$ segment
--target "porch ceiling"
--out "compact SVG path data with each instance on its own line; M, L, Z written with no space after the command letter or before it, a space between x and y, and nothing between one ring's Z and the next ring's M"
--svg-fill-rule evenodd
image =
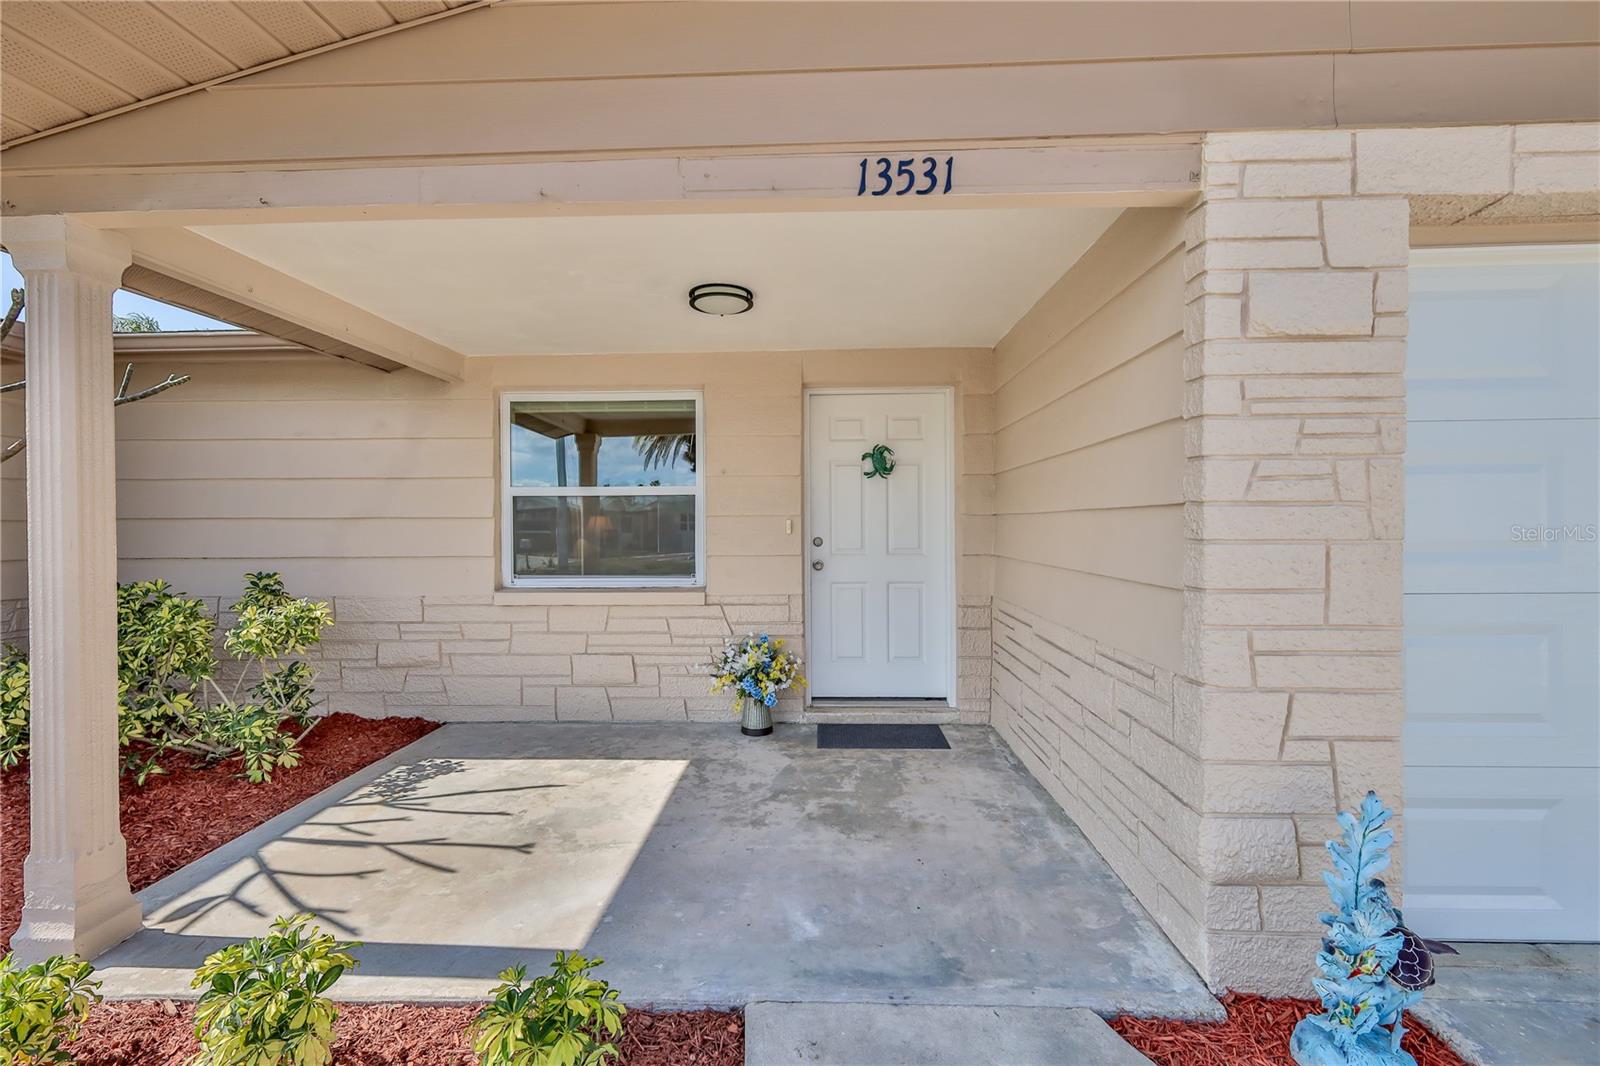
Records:
M481 0L240 0L230 3L150 2L101 3L76 0L9 0L0 7L0 34L5 58L0 83L0 138L7 146L270 67L305 55L393 31L403 25L426 22L461 8L484 6Z
M193 233L464 355L565 354L992 346L1112 223L1118 208L1051 207L956 210L895 210L810 213L651 215L298 223L197 227ZM712 281L741 283L757 293L752 313L717 319L690 310L686 296L692 285Z

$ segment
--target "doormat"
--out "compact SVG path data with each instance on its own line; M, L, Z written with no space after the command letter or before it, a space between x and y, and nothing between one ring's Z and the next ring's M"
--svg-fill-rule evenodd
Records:
M822 723L817 726L817 748L823 749L950 749L949 743L938 724L868 724Z

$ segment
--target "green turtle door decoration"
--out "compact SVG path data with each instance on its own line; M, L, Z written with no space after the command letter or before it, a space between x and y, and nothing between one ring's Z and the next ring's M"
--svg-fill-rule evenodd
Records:
M871 469L863 472L865 477L869 479L875 477L886 478L895 470L894 454L893 449L884 444L877 444L870 451L862 453L861 460L871 462Z

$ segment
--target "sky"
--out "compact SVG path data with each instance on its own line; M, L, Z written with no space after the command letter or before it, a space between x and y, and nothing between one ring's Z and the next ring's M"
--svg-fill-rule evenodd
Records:
M119 289L113 297L113 314L126 315L132 312L148 314L155 318L164 331L180 331L234 329L239 327ZM11 289L25 287L21 275L15 268L8 254L0 252L0 314L9 303ZM27 316L25 306L21 318L25 323Z

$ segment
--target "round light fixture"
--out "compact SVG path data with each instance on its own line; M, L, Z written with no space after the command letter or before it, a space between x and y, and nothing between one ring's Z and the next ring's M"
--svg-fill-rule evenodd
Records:
M729 283L707 283L694 286L689 293L689 304L694 310L708 315L723 316L739 315L752 309L754 301L754 293L747 287Z

